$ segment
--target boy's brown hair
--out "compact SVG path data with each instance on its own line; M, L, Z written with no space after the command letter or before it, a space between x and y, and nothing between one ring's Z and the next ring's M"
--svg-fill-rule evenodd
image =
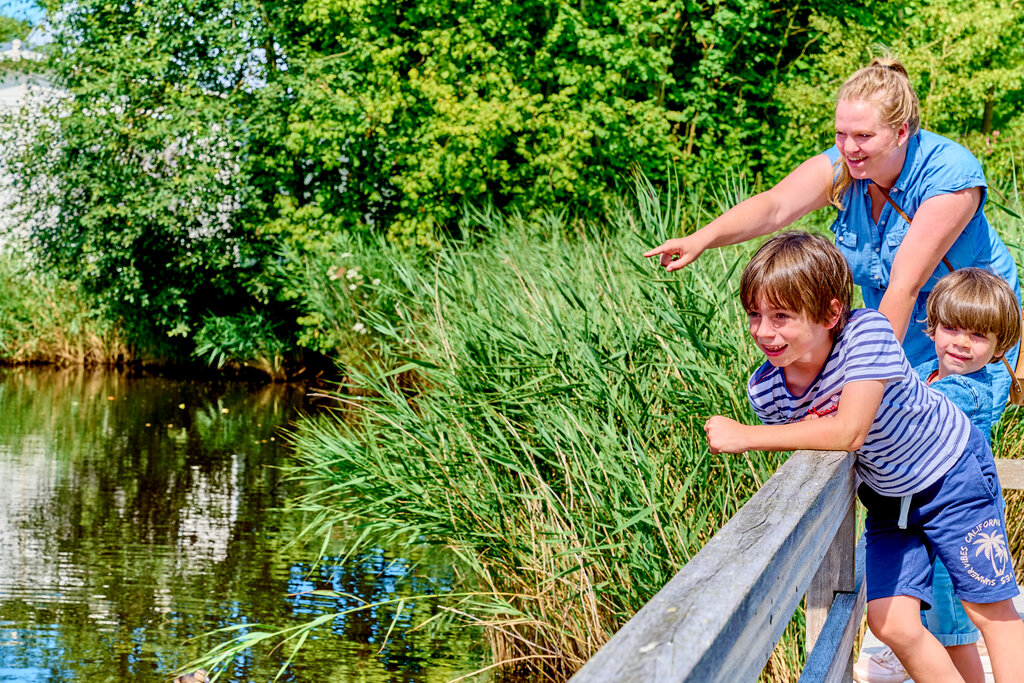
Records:
M761 300L773 307L786 309L806 315L816 323L827 325L833 321L832 300L838 300L841 305L839 320L833 328L833 335L839 335L849 318L853 288L852 275L845 258L830 241L820 236L798 231L789 231L772 238L759 248L742 273L740 284L740 299L746 311L755 310Z
M984 334L992 333L997 337L992 362L995 362L1016 344L1021 334L1021 309L1013 290L1005 280L980 268L970 267L954 271L941 278L928 296L926 307L928 335L934 335L937 325L965 329Z

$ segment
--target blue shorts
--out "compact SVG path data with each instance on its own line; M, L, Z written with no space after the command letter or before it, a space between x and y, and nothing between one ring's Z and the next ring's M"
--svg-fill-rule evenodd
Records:
M967 615L960 600L956 598L949 572L937 558L933 566L932 583L932 608L921 611L921 621L930 633L945 647L965 645L977 642L980 637L980 632Z
M863 483L857 492L867 511L865 536L867 600L903 595L915 597L930 606L932 602L931 571L935 557L939 557L948 571L956 597L968 602L991 603L1015 597L1018 593L1007 545L1004 516L998 503L1000 487L993 457L984 436L972 425L970 437L962 455L949 471L928 488L912 496L906 529L899 529L900 498L882 496Z
M945 647L964 645L977 642L980 637L980 632L967 615L960 600L955 596L951 579L948 571L937 557L933 565L932 584L932 608L921 611L921 620L929 632ZM1005 503L1000 493L997 503L1000 509L1005 512Z

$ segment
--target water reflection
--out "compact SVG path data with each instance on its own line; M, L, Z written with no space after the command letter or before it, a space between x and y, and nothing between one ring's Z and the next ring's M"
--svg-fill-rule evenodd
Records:
M131 378L119 373L14 369L0 374L0 681L157 681L211 644L188 639L230 624L290 625L327 612L404 595L423 595L448 590L450 577L444 566L412 572L408 561L383 553L342 564L327 562L312 570L307 554L283 550L296 533L299 520L272 512L294 493L276 467L287 455L279 430L295 417L304 395L303 387L253 387L240 383L181 382L155 377ZM394 607L351 613L309 640L283 681L443 681L475 668L475 634L400 631L433 615L432 600L406 604L396 621ZM222 681L270 681L291 652L261 650L242 658ZM317 588L346 595L337 599L311 595ZM394 620L397 627L386 647L381 646Z

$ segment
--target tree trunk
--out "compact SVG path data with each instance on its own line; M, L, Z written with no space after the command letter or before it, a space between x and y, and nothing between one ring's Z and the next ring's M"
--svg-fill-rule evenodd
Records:
M984 104L983 116L981 128L981 132L986 136L992 133L993 125L994 101L994 87L990 87L987 94Z

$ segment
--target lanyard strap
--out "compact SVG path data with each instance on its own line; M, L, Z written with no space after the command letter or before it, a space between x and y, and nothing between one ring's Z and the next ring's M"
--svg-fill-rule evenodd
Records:
M886 200L909 225L913 221L895 202L889 195L888 193L884 193ZM942 256L942 261L952 273L955 269L946 256Z

